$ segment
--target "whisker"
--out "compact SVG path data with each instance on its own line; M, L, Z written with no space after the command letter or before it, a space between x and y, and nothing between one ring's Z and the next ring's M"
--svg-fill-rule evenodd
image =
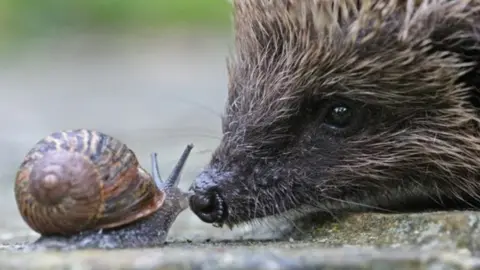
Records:
M203 138L218 140L221 140L221 138L219 137L206 134L193 134L191 133L187 134L177 133L173 133L171 134L167 134L160 136L155 136L157 137L161 137L172 138L174 135L176 138L181 137L186 138L191 137L196 138L194 137Z
M198 108L215 116L216 116L221 119L222 118L222 114L221 113L216 111L210 107L207 106L191 99L187 98L183 96L179 96L172 93L167 94L170 98L179 100L187 104L193 105Z
M371 205L370 204L355 202L356 201L346 200L342 199L333 197L323 194L322 195L323 197L329 200L339 202L342 204L346 204L359 206L362 208L373 209L381 211L390 212L394 212L394 211L380 207Z
M180 131L182 130L186 132L197 131L201 131L213 134L219 134L219 131L216 131L212 129L208 129L204 126L196 126L170 127L161 127L157 126L159 127L153 127L140 129L143 131L166 131L164 132Z

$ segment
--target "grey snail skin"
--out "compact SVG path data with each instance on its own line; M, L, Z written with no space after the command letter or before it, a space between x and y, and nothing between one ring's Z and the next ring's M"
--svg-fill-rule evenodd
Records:
M56 131L40 140L26 155L17 172L14 190L17 206L23 219L31 229L40 234L40 238L27 248L45 248L68 249L95 248L107 249L120 248L139 248L159 246L165 243L168 232L178 215L188 207L189 193L181 190L178 186L181 172L192 149L192 144L187 145L168 178L164 180L160 176L156 153L151 153L151 174L141 167L134 152L118 139L98 131L85 129Z

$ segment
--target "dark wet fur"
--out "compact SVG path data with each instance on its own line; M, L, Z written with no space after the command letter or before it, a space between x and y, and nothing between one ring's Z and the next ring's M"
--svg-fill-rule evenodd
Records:
M480 1L424 1L412 9L406 7L404 1L381 1L383 6L373 1L363 1L361 11L355 1L291 0L235 0L234 4L236 49L229 63L229 93L223 121L223 137L209 164L197 181L197 186L213 186L221 193L228 208L226 224L233 225L273 216L292 220L296 216L318 211L334 215L354 211L370 211L393 212L478 208L480 191L480 119L479 115L480 59ZM336 131L323 125L326 109L336 102L343 102L355 110L354 122L348 130Z

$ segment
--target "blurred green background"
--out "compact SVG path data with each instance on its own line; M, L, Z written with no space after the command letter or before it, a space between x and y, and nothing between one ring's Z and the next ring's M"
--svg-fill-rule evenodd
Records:
M69 0L0 0L0 39L7 44L22 42L33 37L58 36L64 34L105 31L128 33L147 29L159 31L173 27L185 29L207 28L216 31L223 31L230 28L230 3L226 0L83 0L79 1Z

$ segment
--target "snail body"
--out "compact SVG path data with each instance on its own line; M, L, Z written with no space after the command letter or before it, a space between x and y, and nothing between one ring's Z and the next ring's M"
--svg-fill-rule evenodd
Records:
M155 216L155 225L150 224L153 231L161 230L167 232L176 216L189 206L185 198L189 195L177 188L180 172L193 145L189 145L185 150L176 167L166 182L161 180L157 165L156 154L152 154L152 175L141 167L134 152L118 139L98 131L82 129L54 132L37 142L33 148L27 153L17 173L14 190L18 208L23 219L31 229L43 236L75 236L89 231L108 230L118 231ZM172 201L166 203L167 196ZM159 211L163 207L169 208ZM163 216L159 216L160 211Z

